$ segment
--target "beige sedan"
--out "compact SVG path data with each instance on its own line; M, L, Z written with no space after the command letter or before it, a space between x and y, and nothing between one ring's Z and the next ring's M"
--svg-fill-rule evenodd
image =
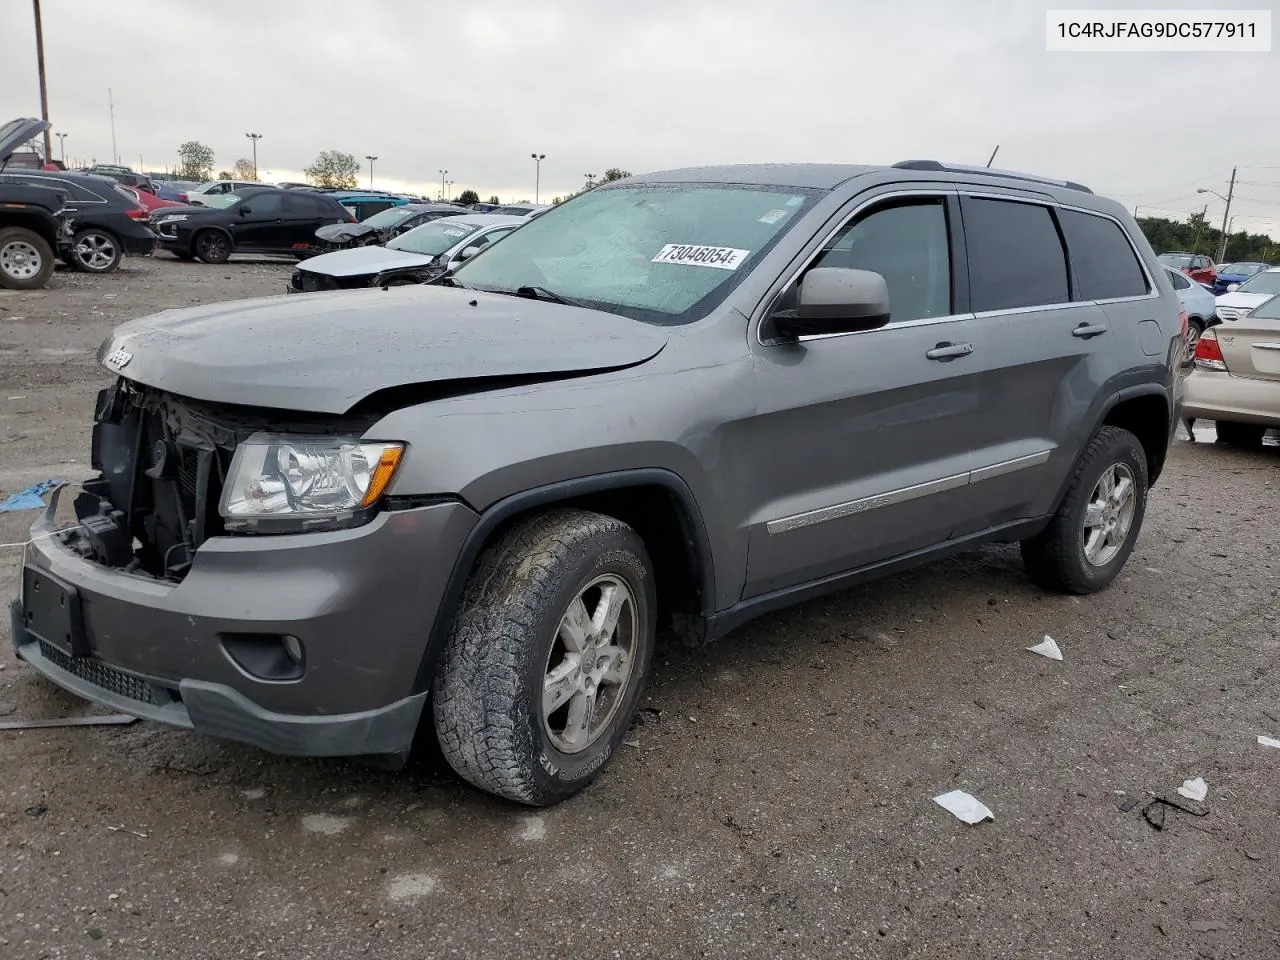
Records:
M1195 347L1192 372L1185 378L1182 416L1189 424L1196 419L1214 420L1219 440L1237 446L1258 446L1269 428L1280 428L1280 296L1274 296L1238 319L1228 320L1206 330Z

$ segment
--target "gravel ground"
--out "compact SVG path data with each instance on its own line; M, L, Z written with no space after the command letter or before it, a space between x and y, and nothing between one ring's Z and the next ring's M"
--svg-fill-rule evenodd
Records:
M708 651L660 650L646 706L629 745L591 789L564 805L535 813L465 788L430 754L408 771L390 775L342 762L289 760L140 722L129 726L0 733L0 958L145 958L513 957L1272 958L1280 957L1280 752L1257 745L1258 734L1280 738L1280 612L1274 539L1280 447L1248 453L1180 439L1152 500L1146 527L1125 575L1107 592L1084 600L1043 594L1024 579L1015 548L987 548L751 623ZM0 294L0 487L6 494L47 477L86 477L92 396L105 381L92 355L113 324L163 307L282 292L289 265L254 260L211 267L158 257L98 279L60 272L46 292ZM0 712L31 719L95 713L17 663L0 643ZM995 821L967 827L930 800L950 789L968 790L994 810ZM0 514L0 544L22 540L34 514ZM20 549L0 548L0 583L16 591ZM1154 796L1180 802L1157 831L1142 814ZM1196 775L1210 784L1204 804L1182 800L1175 788ZM1048 633L1063 647L1062 663L1024 651Z

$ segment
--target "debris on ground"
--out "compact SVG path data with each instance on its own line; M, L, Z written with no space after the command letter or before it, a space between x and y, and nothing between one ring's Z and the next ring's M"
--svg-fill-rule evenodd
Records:
M43 498L45 494L63 485L65 481L58 479L52 479L39 482L23 490L11 495L0 504L0 512L7 512L25 510L43 509L46 505Z
M1202 802L1206 799L1208 792L1208 785L1202 777L1195 778L1186 780L1177 790L1178 794L1186 798L1196 802Z
M25 808L24 813L30 817L37 818L44 815L48 810L48 806L43 803L39 803Z
M146 839L148 838L148 834L136 831L126 828L123 826L113 826L109 825L105 828L109 831L114 832L125 833L139 838Z
M1225 922L1217 920L1194 920L1189 922L1190 928L1195 931L1200 932L1225 931L1229 928Z
M1055 640L1050 635L1045 635L1043 640L1038 644L1025 648L1027 651L1038 654L1047 658L1058 661L1062 661L1063 657L1059 647Z
M1142 809L1142 815L1149 825L1159 831L1163 830L1165 825L1165 807L1172 808L1196 817L1208 816L1209 810L1196 810L1171 800L1160 797L1156 797L1145 805Z
M35 720L25 721L21 720L0 722L0 730L22 730L44 728L105 725L117 725L128 724L138 721L138 717L126 714L113 714L45 720Z
M973 825L988 819L994 820L994 815L991 810L973 796L963 791L957 790L933 797L933 801L964 822Z
M1262 735L1258 735L1257 740L1257 744L1267 747L1280 749L1280 740Z
M1118 806L1120 811L1126 813L1132 810L1139 802L1139 798L1128 798Z

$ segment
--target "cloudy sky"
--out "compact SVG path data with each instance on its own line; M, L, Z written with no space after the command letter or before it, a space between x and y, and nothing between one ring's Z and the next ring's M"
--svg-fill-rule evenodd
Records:
M1209 201L1209 218L1221 217L1222 201L1195 192L1200 185L1225 193L1232 165L1240 165L1234 227L1280 233L1280 53L1046 53L1044 4L1015 0L648 0L633 3L509 0L269 0L42 0L51 120L67 137L68 159L112 158L107 87L113 91L117 145L122 162L156 167L175 162L177 144L195 138L213 147L219 169L250 153L246 132L260 132L259 165L265 179L295 179L323 148L377 156L376 185L438 191L442 167L455 186L511 199L533 199L534 152L543 153L541 199L579 187L584 176L614 165L637 172L702 163L793 160L885 163L918 156L982 164L999 143L998 166L1073 179L1151 214L1184 215ZM0 2L0 87L5 115L39 115L31 4L26 0ZM1276 7L1275 0L1230 3L1162 1L1155 8Z

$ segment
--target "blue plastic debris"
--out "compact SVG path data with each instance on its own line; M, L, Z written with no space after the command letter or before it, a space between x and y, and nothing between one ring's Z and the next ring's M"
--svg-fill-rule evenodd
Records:
M6 512L26 510L43 509L46 505L42 496L62 485L65 481L58 479L50 479L35 484L22 491L13 494L7 499L0 503L0 512Z

